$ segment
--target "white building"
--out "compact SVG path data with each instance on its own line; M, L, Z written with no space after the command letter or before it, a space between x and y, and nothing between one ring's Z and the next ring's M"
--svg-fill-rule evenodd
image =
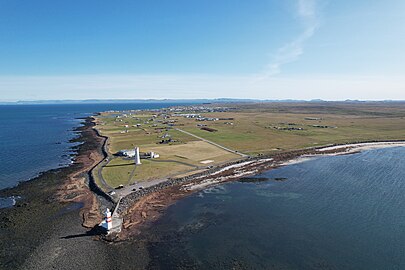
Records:
M135 149L132 149L128 150L120 150L118 153L119 155L127 157L134 157L135 155Z
M150 152L149 155L150 153L150 158L154 159L155 158L159 158L160 155L159 154L154 152Z
M141 158L145 159L150 158L154 159L155 158L159 158L160 156L158 153L154 152L149 152L140 154L139 149L139 147L135 147L134 149L124 150L120 150L118 153L118 155L123 156L130 158L134 158L135 160L135 164L140 165L141 163Z

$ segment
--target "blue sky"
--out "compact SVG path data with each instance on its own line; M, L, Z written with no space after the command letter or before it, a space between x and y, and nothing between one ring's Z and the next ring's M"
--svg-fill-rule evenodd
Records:
M209 98L223 97L277 99L306 99L319 98L335 100L346 99L405 99L405 31L405 0L382 1L372 0L347 1L317 0L222 0L120 1L115 3L111 1L0 0L0 100L119 98Z

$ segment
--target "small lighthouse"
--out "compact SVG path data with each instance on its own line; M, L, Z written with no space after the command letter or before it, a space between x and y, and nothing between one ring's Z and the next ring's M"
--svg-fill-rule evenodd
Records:
M141 163L140 158L139 147L135 147L135 163L136 165L140 165Z
M112 220L111 213L109 208L107 208L105 212L105 227L108 231L112 229Z
M104 213L104 217L103 221L98 225L102 228L102 233L108 235L112 233L120 233L123 221L123 220L115 211L113 215L112 213L108 207ZM118 209L120 200L115 207L115 209ZM114 227L112 221L112 217L114 214Z

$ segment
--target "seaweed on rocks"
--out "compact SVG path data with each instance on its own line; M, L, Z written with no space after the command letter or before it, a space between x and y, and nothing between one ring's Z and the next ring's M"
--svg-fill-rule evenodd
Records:
M0 209L0 251L0 269L15 269L21 267L25 261L33 251L51 235L56 225L63 221L63 217L56 219L51 218L61 211L66 204L59 201L56 195L60 188L65 182L68 177L78 171L83 169L83 163L75 162L70 166L51 170L41 173L35 178L29 181L21 182L17 187L0 190L0 197L21 196L17 207ZM94 139L96 135L93 130L92 118L87 118L83 125L76 129L80 134L79 138L74 139L78 142L86 142L77 146L77 153L76 160L81 156L86 155L91 151L99 151L100 146L98 141ZM68 196L74 196L73 193ZM74 212L78 213L78 209Z

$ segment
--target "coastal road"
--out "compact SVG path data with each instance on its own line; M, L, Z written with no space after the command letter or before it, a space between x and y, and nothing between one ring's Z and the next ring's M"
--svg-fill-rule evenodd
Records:
M139 182L134 183L124 187L125 188L115 190L116 194L121 198L126 196L133 192L141 187L143 188L147 188L158 184L162 182L164 182L168 180L167 178L162 178L164 179L156 179L147 181Z
M203 141L215 146L216 146L224 150L232 153L235 154L239 155L243 157L250 157L247 155L242 153L228 148L216 143L198 136L191 133L178 128L175 128L175 130L179 131L186 134Z

